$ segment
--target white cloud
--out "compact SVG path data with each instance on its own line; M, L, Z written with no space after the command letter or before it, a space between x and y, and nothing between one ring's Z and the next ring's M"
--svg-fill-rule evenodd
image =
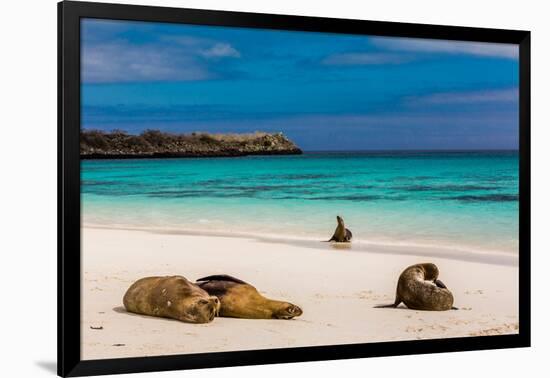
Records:
M450 104L477 104L503 102L518 102L519 94L518 88L507 88L509 89L473 91L465 92L452 92L436 93L423 96L413 97L408 98L407 102L411 104L427 104L431 105Z
M203 47L206 45L214 43L209 39L200 37L183 35L163 35L159 36L159 40L169 43L173 43L179 45L187 47Z
M377 46L389 50L396 51L423 52L457 54L462 54L513 59L518 59L519 55L519 47L513 44L478 42L426 39L406 38L384 37L374 37L370 40Z
M82 81L87 82L101 83L112 82L161 81L174 80L188 81L209 79L210 75L208 71L187 52L173 47L163 47L152 45L137 45L122 41L117 42L102 43L91 46L86 46L82 51Z
M230 57L234 58L238 58L241 56L239 52L228 43L217 43L209 48L201 51L201 53L204 57L211 58Z
M240 53L229 44L182 36L177 39L164 39L162 43L135 44L125 40L87 44L83 44L82 55L82 81L90 83L127 82L152 81L194 81L211 79L217 75L209 71L204 59L218 58L239 57Z
M410 60L408 57L402 55L382 53L341 53L328 56L322 60L322 64L329 65L369 65L392 64L398 64L406 62Z

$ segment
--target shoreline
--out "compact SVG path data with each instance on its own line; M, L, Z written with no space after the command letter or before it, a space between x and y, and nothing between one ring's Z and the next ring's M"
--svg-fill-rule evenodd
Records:
M441 245L418 243L413 242L409 243L386 241L371 241L354 238L353 243L327 243L319 238L308 238L297 235L293 235L282 237L278 235L267 233L256 233L240 231L207 230L203 229L187 229L140 227L127 225L105 225L90 223L84 223L81 227L86 228L108 230L135 231L149 232L154 234L169 235L200 236L245 239L250 239L260 242L282 244L317 249L345 249L352 252L382 253L400 255L411 255L429 257L437 257L469 262L477 262L491 264L513 266L517 267L519 263L519 255L501 251L454 247L449 245Z
M431 257L380 252L357 253L353 250L332 248L326 243L317 243L318 248L268 242L249 238L217 237L81 227L82 299L81 326L82 338L81 359L114 358L308 346L509 334L518 333L518 269L514 266ZM181 274L192 281L200 277L213 274L229 274L252 284L265 296L298 304L304 311L303 316L291 320L258 320L219 318L208 324L191 324L165 319L127 313L122 306L122 297L129 286L137 279L148 276ZM392 303L397 279L405 267L420 262L433 262L440 268L441 278L453 293L458 311L432 312L409 310L404 307L379 309L376 305Z
M148 159L171 159L214 158L231 158L253 156L283 156L300 155L304 153L298 149L296 150L268 151L250 152L231 151L211 153L203 153L181 152L176 153L166 152L142 153L124 153L116 154L90 153L80 154L80 160L115 160Z

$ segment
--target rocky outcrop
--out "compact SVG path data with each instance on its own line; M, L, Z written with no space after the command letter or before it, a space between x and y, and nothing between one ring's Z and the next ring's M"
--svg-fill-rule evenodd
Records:
M162 158L179 157L232 157L252 155L282 155L301 154L302 152L294 143L281 133L266 133L258 132L251 134L210 134L206 133L176 134L163 133L157 130L148 130L139 135L132 135L122 131L114 131L109 133L93 130L80 132L80 155L82 159Z

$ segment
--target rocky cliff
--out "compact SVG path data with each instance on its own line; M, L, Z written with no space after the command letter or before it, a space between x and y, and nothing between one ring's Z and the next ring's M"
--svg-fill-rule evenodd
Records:
M132 135L122 131L105 132L94 130L80 132L80 155L82 159L109 159L142 158L193 157L226 157L256 155L276 155L301 154L302 152L294 143L281 133L274 134L258 132L251 134L210 134L206 133L176 134L163 133L157 130L149 130L137 135Z

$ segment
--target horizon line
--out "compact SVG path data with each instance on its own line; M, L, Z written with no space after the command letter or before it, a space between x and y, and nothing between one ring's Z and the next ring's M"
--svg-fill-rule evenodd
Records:
M381 153L398 152L519 152L519 148L483 148L469 149L463 148L465 149L373 149L351 150L302 150L303 153L338 153L361 152L366 152L373 153L377 152Z

